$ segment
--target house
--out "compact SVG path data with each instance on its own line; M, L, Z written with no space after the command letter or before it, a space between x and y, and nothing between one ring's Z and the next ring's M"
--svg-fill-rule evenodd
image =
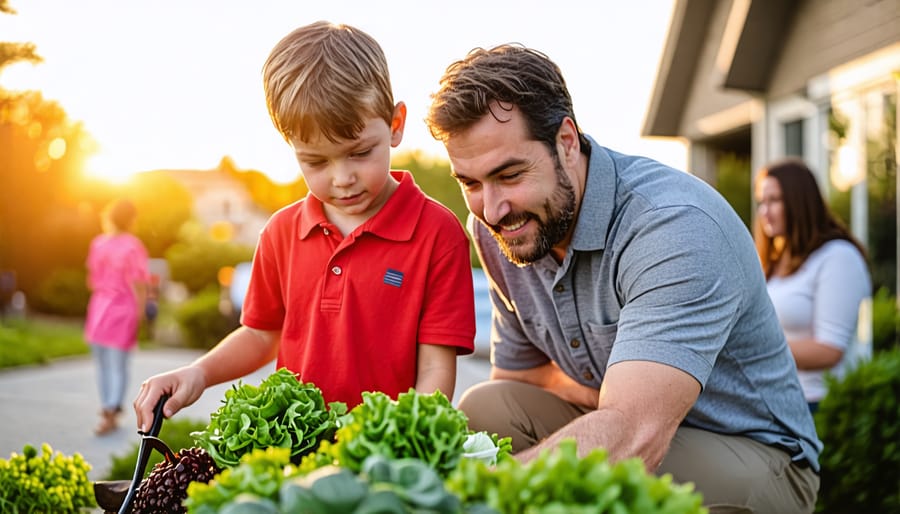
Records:
M892 209L896 219L897 157L897 101L900 88L900 0L677 0L641 135L682 138L688 149L688 170L715 185L724 156L746 162L747 175L776 159L791 155L803 158L814 170L824 193L842 192L849 197L849 223L853 232L866 244L870 244L870 209ZM888 216L893 225L893 244L897 245L897 221ZM887 197L895 205L873 205ZM880 190L889 189L880 199L871 192ZM896 247L893 252L893 273L896 277Z
M214 234L221 238L255 247L259 233L270 216L256 205L244 185L221 170L165 170L161 171L184 186L194 199L193 210L198 220Z

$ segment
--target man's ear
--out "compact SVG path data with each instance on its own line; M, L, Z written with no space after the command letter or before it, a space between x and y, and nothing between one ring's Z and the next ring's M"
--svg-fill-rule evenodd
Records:
M578 131L574 121L570 117L566 116L561 123L556 138L559 154L562 159L570 162L577 158L580 153L580 141Z
M404 102L399 102L395 105L391 122L391 147L397 147L402 140L407 114L407 109Z

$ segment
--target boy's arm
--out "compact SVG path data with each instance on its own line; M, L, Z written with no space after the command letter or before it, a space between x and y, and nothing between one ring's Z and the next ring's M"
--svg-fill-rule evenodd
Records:
M280 331L264 331L241 326L223 339L218 345L189 365L161 374L153 376L142 384L140 392L134 403L138 427L143 431L148 430L152 422L154 406L163 393L171 395L164 408L164 414L168 419L182 408L195 402L207 387L242 377L258 369L276 357L280 341Z
M453 346L449 346L433 344L418 344L416 391L420 393L429 394L439 389L447 398L452 400L454 393L456 377L456 370L457 348Z

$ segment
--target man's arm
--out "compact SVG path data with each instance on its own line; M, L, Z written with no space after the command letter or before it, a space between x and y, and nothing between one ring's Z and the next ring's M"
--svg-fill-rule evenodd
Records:
M691 375L670 366L648 361L623 361L609 367L600 390L597 410L578 418L537 445L516 455L519 460L526 462L534 458L544 449L556 447L560 440L567 438L576 438L580 456L596 448L606 448L611 462L632 457L640 457L651 472L657 468L666 454L676 430L700 394L700 385Z
M580 384L567 375L555 363L551 362L544 365L524 370L509 370L492 366L490 380L512 380L531 384L542 388L571 403L591 408L597 408L599 391L593 388Z

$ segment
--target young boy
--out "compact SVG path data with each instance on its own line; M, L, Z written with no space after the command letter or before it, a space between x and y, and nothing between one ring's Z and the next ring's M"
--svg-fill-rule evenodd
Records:
M149 429L153 407L163 393L171 394L163 411L167 418L198 399L206 387L245 376L277 357L276 368L285 367L322 389L326 401L343 401L351 408L360 402L362 391L382 391L394 397L412 387L424 394L439 390L449 397L454 393L457 355L473 352L475 325L468 236L452 212L423 194L408 172L390 171L390 149L401 143L406 117L406 105L393 101L387 64L380 46L372 37L350 26L319 22L296 29L275 46L263 68L266 99L272 122L294 150L310 195L274 214L260 234L240 326L206 354L190 365L147 379L134 403L140 429Z

